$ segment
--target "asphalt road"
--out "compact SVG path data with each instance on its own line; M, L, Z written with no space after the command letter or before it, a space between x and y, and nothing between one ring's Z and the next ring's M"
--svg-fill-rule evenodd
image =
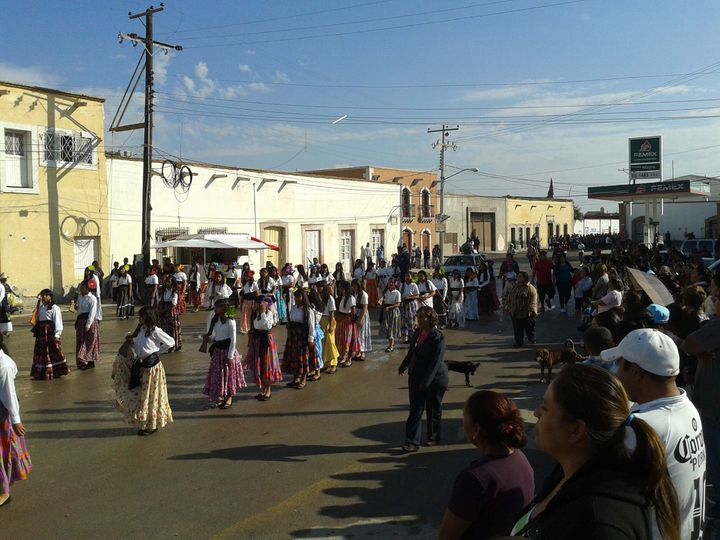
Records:
M209 358L197 351L206 313L183 315L184 350L163 357L175 422L151 437L138 437L113 408L110 375L113 357L125 333L134 327L134 321L117 321L111 308L106 308L102 329L102 361L97 368L52 381L32 381L29 376L33 347L28 323L18 322L7 344L21 371L16 382L34 470L28 480L12 486L13 504L0 510L0 537L18 539L73 538L270 538L434 538L456 473L477 456L477 451L465 441L461 426L462 404L474 389L492 389L512 395L532 424L532 412L544 390L531 348L513 349L511 322L496 315L468 325L465 330L446 330L448 359L482 361L469 389L462 375L453 372L445 403L442 445L406 455L401 451L407 408L406 379L396 374L405 347L387 355L384 341L374 340L375 351L366 361L315 382L300 391L278 385L268 403L254 400L255 387L245 389L229 410L209 410L202 390ZM577 336L574 318L554 310L538 316L538 346ZM550 460L531 448L526 451L540 479L547 473ZM74 338L71 319L67 313L64 348L69 362L74 367ZM281 352L286 332L280 326L274 332Z

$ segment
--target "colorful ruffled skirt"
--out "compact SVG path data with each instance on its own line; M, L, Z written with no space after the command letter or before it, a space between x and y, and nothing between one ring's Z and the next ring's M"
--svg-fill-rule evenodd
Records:
M70 374L70 370L63 354L60 341L56 341L54 336L55 328L53 322L39 322L34 326L33 331L35 338L35 342L31 375L35 380L48 380Z
M368 310L363 318L362 325L357 326L358 335L358 339L360 352L364 353L372 351L372 337L370 316Z
M233 351L231 362L227 362L227 349L214 348L211 357L209 369L206 382L203 391L212 403L217 403L232 397L241 389L247 386L244 376L240 355L237 350Z
M337 366L339 354L335 341L335 330L337 325L336 321L328 316L322 316L320 323L321 329L324 334L324 337L322 343L323 367L328 367Z
M100 353L100 331L99 326L96 320L92 322L90 328L86 329L86 319L79 319L76 323L76 362L78 367L80 367L91 364L93 365L99 361Z
M165 371L161 361L149 369L141 369L141 384L129 390L131 367L136 358L132 352L130 359L118 354L113 365L112 376L112 385L115 392L115 406L122 414L126 422L137 427L142 430L153 430L161 428L173 422L172 412L169 403Z
M258 387L267 386L282 381L283 376L278 358L276 343L271 333L267 332L254 331L250 333L248 353L245 359L245 364L253 374L255 383Z
M170 350L181 350L182 346L182 332L179 318L179 314L177 306L172 306L163 302L159 311L159 325L161 329L175 340L175 346Z
M18 436L14 431L12 427L7 410L0 403L0 494L8 494L11 486L15 481L26 480L32 469L32 463L26 445L24 437Z
M360 351L360 345L358 339L358 330L356 325L352 316L349 315L338 320L335 332L335 342L338 347L339 353L341 357L347 357L351 359L358 355Z
M289 323L288 329L287 339L283 356L282 365L285 371L291 373L296 377L310 374L318 369L318 365L317 354L314 343L308 343L307 326L302 323Z

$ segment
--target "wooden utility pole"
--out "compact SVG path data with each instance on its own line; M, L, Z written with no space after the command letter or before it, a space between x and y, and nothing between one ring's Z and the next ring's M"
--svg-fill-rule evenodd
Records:
M433 149L439 146L440 150L440 194L438 219L436 219L436 231L439 224L443 224L438 232L441 264L444 259L444 214L444 195L445 173L445 151L448 147L455 151L457 147L454 143L445 142L449 131L456 131L460 129L458 125L451 127L443 124L442 129L428 129L427 133L434 133L441 132L441 139L432 144Z

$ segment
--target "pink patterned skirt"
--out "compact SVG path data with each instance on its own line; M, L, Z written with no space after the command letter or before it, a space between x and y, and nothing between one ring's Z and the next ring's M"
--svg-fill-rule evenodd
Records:
M253 331L250 335L248 352L245 360L245 364L253 374L257 387L268 386L274 383L281 382L283 377L278 358L275 340L270 332Z
M0 403L0 494L6 494L10 492L10 487L15 481L26 480L32 469L31 460L23 437L17 435L12 428L7 410Z
M208 374L206 383L202 392L207 395L212 403L216 403L232 397L241 389L247 386L244 376L239 353L235 350L230 362L227 361L227 349L215 348L212 352Z
M99 326L96 320L92 322L90 329L86 329L86 319L78 319L76 322L76 361L78 368L89 364L93 365L99 361L100 349L100 335Z

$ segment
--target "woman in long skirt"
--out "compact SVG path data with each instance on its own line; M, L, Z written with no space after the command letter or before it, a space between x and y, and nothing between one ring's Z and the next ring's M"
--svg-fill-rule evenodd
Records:
M259 291L258 292L260 296L267 298L270 300L268 304L273 320L273 326L277 325L279 321L277 310L277 304L275 294L276 284L275 280L270 277L269 270L266 266L260 269L260 277L257 283Z
M236 348L236 323L234 319L227 317L229 302L226 298L215 301L214 313L209 314L207 325L207 332L203 337L210 345L209 351L211 356L207 380L203 391L209 398L211 407L218 407L226 410L232 405L233 397L239 390L247 386L242 368L240 356Z
M262 402L271 399L273 384L281 381L283 377L278 358L276 344L271 331L273 327L273 316L270 310L268 300L262 299L258 306L257 313L252 322L253 328L250 333L248 351L245 362L248 367L253 374L256 385L261 391L254 397Z
M491 305L493 311L497 311L500 307L500 303L497 292L497 282L496 277L493 266L493 260L487 261L489 276L490 274L490 282L489 289Z
M478 314L492 314L494 310L492 306L492 299L490 293L490 289L491 281L490 272L486 263L481 262L478 266L478 273L477 277L479 286L477 293L478 301Z
M282 290L280 277L278 274L276 266L269 269L269 276L275 283L274 295L277 314L278 318L278 322L283 324L287 322L287 315L288 311L287 306Z
M340 355L340 360L338 365L341 367L351 367L354 359L360 352L360 346L358 338L358 329L355 321L356 307L356 299L351 290L351 283L347 281L341 281L336 284L339 295L337 302L337 308L336 315L337 325L335 333L335 339Z
M323 342L325 335L322 329L321 323L324 306L315 286L312 284L308 296L310 304L314 311L315 327L315 343L317 359L318 361L317 370L309 375L307 379L309 381L315 381L321 379L321 371L324 367L323 352Z
M174 420L173 419L168 397L165 371L159 356L175 345L174 339L159 328L157 310L144 305L139 311L139 323L134 332L126 337L126 346L121 347L113 366L112 377L115 394L116 406L128 423L139 428L138 435L143 436L151 435Z
M413 283L411 274L407 271L403 277L404 281L400 290L402 298L402 333L404 341L408 342L410 337L414 331L416 325L417 301L419 297L419 290L417 284Z
M402 299L400 291L396 287L396 283L394 279L390 279L387 283L386 290L383 296L383 317L380 330L380 335L388 339L388 347L384 350L391 353L394 349L395 341L402 337L402 317L401 313Z
M379 306L378 285L378 274L374 263L369 263L367 270L364 276L364 284L363 288L368 296L368 305L374 307Z
M52 291L45 289L40 292L37 310L37 321L32 330L35 338L33 361L31 372L32 378L38 380L48 380L68 375L70 371L62 351L61 342L61 336L64 329L60 307L55 305Z
M158 307L158 299L159 279L157 269L153 267L154 268L150 268L149 273L145 280L144 306L154 307Z
M8 294L9 287L6 289L6 277L3 272L0 276L0 334L7 335L13 331L13 326L9 314L9 292Z
M257 299L259 288L258 284L254 278L254 271L248 270L245 275L245 281L240 289L241 299L241 309L240 330L243 335L247 334L251 329L253 317L253 310Z
M132 277L128 274L126 266L122 266L119 270L116 291L116 314L119 319L127 319L134 315L134 307L132 291L133 287Z
M96 314L98 307L96 298L89 290L88 283L84 282L79 285L78 290L80 295L77 304L77 318L75 322L76 338L76 359L77 367L81 370L92 369L99 360L100 348L100 332L98 323L96 319Z
M323 364L323 368L326 374L331 375L335 373L337 369L339 354L335 341L335 332L337 323L335 319L336 307L335 299L332 295L333 286L328 284L319 287L320 291L320 299L323 305L322 314L320 324L324 336L322 344Z
M435 268L431 282L436 288L436 293L433 297L433 308L438 315L438 327L442 329L447 325L447 309L448 281L444 276L442 271L438 268Z
M355 358L362 361L365 360L365 354L372 351L372 344L371 329L369 311L369 294L364 289L360 280L353 280L352 284L352 291L356 301L356 311L355 315L358 335L359 349L359 353Z
M180 351L182 347L182 332L179 318L178 307L178 295L174 277L168 276L165 280L162 288L159 294L159 324L162 330L173 338L176 345L167 352Z
M14 380L18 371L15 363L5 350L2 333L0 336L0 507L10 502L10 486L16 481L26 480L32 469L31 459L26 446L24 438L26 431L21 421L19 404L15 387Z
M194 308L194 312L198 312L203 302L201 291L203 284L203 271L201 271L199 262L196 260L192 266L188 277L189 301Z
M473 321L478 320L479 316L478 311L478 297L477 293L479 286L477 275L472 269L468 269L465 280L464 295L464 303L463 310L465 321L469 320Z
M178 302L177 306L179 315L186 313L186 293L188 281L188 277L184 271L184 265L178 265L177 270L173 277L174 277L176 284L176 289L178 297Z
M294 304L290 310L286 343L282 363L284 370L293 374L293 381L286 385L297 390L305 388L307 377L318 369L317 355L314 342L315 336L315 330L314 311L311 306L304 289L297 289L294 293Z
M448 281L448 327L465 328L464 307L464 280L462 279L458 270L454 270Z

